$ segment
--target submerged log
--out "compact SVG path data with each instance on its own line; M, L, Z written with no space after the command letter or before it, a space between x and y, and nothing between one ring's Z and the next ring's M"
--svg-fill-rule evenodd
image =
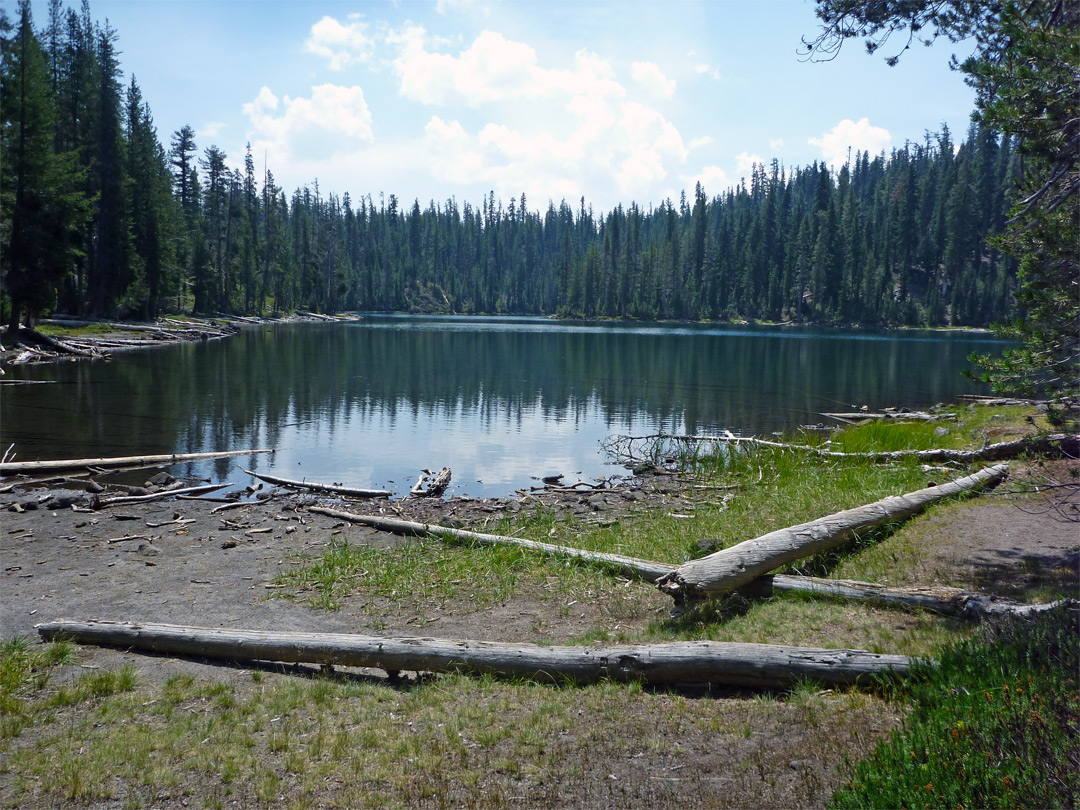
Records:
M258 454L273 453L273 449L248 449L243 450L215 452L99 458L14 462L0 464L0 475L46 471L80 469L85 467L108 468L149 465L169 465L185 461L209 459Z
M724 595L775 569L842 544L855 535L886 523L905 519L920 512L929 505L951 495L996 484L1006 477L1008 464L991 467L955 481L899 496L891 496L870 504L836 513L819 519L769 533L683 564L657 582L657 587L674 599L678 607Z
M764 688L786 687L808 678L828 684L850 684L881 675L906 675L913 660L905 656L877 654L864 651L702 641L598 647L547 646L433 638L384 638L358 635L218 629L163 624L57 620L36 627L44 640L69 639L82 644L105 645L167 654L219 658L235 661L278 661L379 668L391 672L409 671L426 672L464 671L558 682L591 683L599 680L636 681L655 684L704 683Z
M473 532L465 530L392 518L359 515L331 508L312 506L308 511L369 526L383 531L410 536L429 536L462 540L484 545L507 545L551 555L580 561L614 570L626 576L651 582L674 571L674 566L607 553L588 551L571 547L533 541L517 538Z
M270 484L319 492L339 494L360 498L375 498L390 497L393 493L387 490L382 490L355 488L302 481L291 480L263 474L256 473L241 467L242 471L258 479Z

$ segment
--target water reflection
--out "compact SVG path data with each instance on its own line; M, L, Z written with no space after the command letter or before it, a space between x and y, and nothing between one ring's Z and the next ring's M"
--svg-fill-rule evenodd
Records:
M15 442L22 458L37 458L201 451L253 446L276 448L276 456L251 458L249 463L280 475L405 490L421 467L452 466L457 492L498 495L531 483L530 476L559 472L592 476L611 472L598 452L598 443L611 432L707 432L724 429L761 434L819 420L819 411L894 405L925 406L979 389L960 375L970 351L995 348L989 337L922 332L886 333L698 325L569 324L538 319L460 319L375 316L356 324L309 323L258 327L228 340L123 354L109 363L66 364L15 372L53 381L46 385L6 386L0 399L0 431L5 445ZM228 460L189 466L190 472L238 482L246 478Z

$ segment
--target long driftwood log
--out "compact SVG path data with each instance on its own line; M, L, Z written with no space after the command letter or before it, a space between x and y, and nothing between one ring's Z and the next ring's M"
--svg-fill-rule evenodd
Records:
M105 498L96 495L91 501L91 507L95 509L107 508L111 506L154 501L181 495L192 495L209 493L233 485L230 483L220 483L178 488L169 490L165 490L145 495L130 495Z
M608 553L595 552L564 546L510 537L480 533L459 529L392 518L360 515L325 507L312 506L308 511L369 526L384 531L407 536L429 536L467 541L483 545L507 545L606 567L632 578L653 581L672 572L675 566Z
M864 651L701 641L597 647L546 646L432 638L385 638L356 635L201 628L166 624L57 620L36 627L44 640L69 639L82 644L104 645L176 655L220 658L232 661L280 661L378 668L393 673L404 671L430 672L463 671L557 682L589 683L604 679L658 684L705 683L764 688L790 686L807 678L828 684L850 684L885 674L905 675L913 662L907 656L876 654Z
M258 479L270 484L319 492L339 494L360 498L377 498L390 497L393 493L387 490L365 489L348 487L287 479L254 472L241 467L242 471Z
M899 496L888 497L874 503L843 511L812 521L776 531L721 550L702 558L685 563L657 581L657 587L674 599L678 607L724 595L775 569L799 559L811 556L839 545L858 534L886 523L905 519L920 512L933 503L955 494L994 485L1004 479L1008 472L1008 464L990 467L955 481Z
M0 475L7 475L36 472L79 469L87 467L106 468L161 464L169 465L185 461L232 457L236 456L273 453L273 449L249 449L243 450L215 452L99 458L14 462L0 464Z
M740 437L730 433L723 435L678 435L656 434L645 436L616 436L606 441L611 452L631 460L638 459L628 451L619 450L620 445L629 447L631 442L721 443L731 445L750 445L811 454L823 458L865 460L877 463L886 463L912 459L930 463L955 462L962 464L1013 459L1028 453L1064 455L1075 457L1080 454L1080 434L1052 434L1033 436L991 444L977 450L963 450L943 448L922 450L906 450L882 452L849 452L830 450L820 447L787 443L750 437Z
M1058 603L1027 605L987 594L949 587L890 587L874 583L777 574L761 576L736 591L745 598L767 598L777 594L799 593L836 599L866 602L911 610L925 610L942 614L976 619L999 614L1026 615L1055 607ZM632 578L652 582L676 572L676 565L613 554L594 552L572 547L526 540L392 518L359 515L316 505L308 510L400 535L442 537L488 545L508 545L602 567Z

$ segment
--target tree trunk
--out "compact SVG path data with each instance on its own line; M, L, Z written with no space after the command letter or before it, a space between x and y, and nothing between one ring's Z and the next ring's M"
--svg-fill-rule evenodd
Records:
M162 624L59 620L37 626L44 640L69 639L77 643L105 645L169 654L228 659L232 661L281 661L379 668L392 673L403 671L465 671L554 682L588 683L605 679L656 684L707 683L751 687L785 687L809 679L829 684L850 684L886 674L906 675L913 660L905 656L876 654L864 651L702 641L599 647L546 646L432 638L387 638L340 634L217 629Z
M390 497L393 493L386 490L362 489L292 480L256 473L241 467L242 471L267 483L318 492L341 494L359 498L375 498Z
M751 539L680 566L657 582L657 586L675 600L677 607L724 595L779 567L837 546L858 534L886 523L902 520L920 512L929 505L951 495L1000 482L1008 473L1008 464L988 468L956 481L899 496L892 496L871 504L848 510Z
M269 453L274 453L273 449L249 449L243 450L216 452L101 458L14 462L0 464L0 475L7 475L48 471L78 469L87 467L106 468L151 465L170 465L186 461Z
M632 558L610 553L592 552L571 547L497 535L485 534L458 529L391 518L358 515L324 507L312 506L308 511L369 526L384 531L405 535L451 538L486 545L508 545L560 557L569 558L615 570L626 576L651 582L674 571L675 567L671 565Z

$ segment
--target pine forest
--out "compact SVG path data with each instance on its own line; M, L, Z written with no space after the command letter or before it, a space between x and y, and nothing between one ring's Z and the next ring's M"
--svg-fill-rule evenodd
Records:
M159 134L135 78L125 79L118 58L118 33L93 21L86 0L78 13L53 0L44 27L35 27L27 1L3 25L2 245L4 260L3 316L7 323L52 312L119 318L152 318L165 312L249 314L298 310L537 314L644 319L740 319L874 325L987 326L1015 316L1016 262L988 246L987 238L1002 231L1023 167L1014 142L974 123L958 142L945 127L888 154L854 153L838 170L820 162L801 167L759 164L735 188L694 190L646 207L632 201L606 212L594 211L588 201L504 199L403 201L391 193L323 194L317 181L290 191L280 187L257 155L227 156L214 144L199 144L189 125L167 136Z

